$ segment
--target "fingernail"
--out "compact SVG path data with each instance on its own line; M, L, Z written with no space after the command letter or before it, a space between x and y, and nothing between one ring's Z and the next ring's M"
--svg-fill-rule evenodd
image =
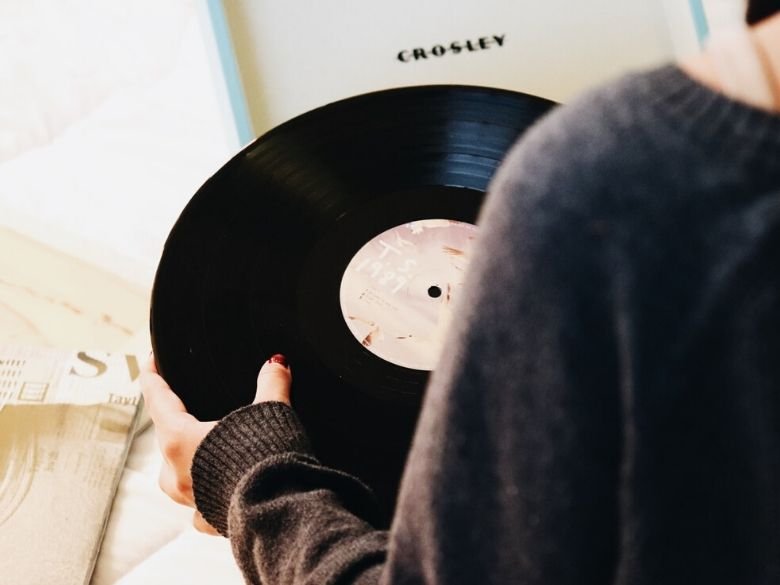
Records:
M288 366L287 358L284 355L280 354L276 354L267 360L271 363L274 363L279 364L285 367L289 367Z

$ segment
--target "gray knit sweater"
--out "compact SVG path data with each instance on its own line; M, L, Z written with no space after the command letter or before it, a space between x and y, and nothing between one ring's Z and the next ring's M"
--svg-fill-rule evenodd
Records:
M372 498L358 479L319 464L293 411L279 402L242 408L223 419L199 446L192 469L197 507L229 539L248 583L316 585L358 583L601 585L607 584L764 585L780 583L780 117L728 100L693 81L674 66L631 75L560 108L534 127L510 154L495 179L480 220L481 238L454 324L455 333L429 385L390 532L370 526Z

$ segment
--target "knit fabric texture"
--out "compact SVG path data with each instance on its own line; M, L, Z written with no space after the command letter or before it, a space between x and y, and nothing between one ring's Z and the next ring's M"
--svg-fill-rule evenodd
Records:
M209 433L198 446L191 470L193 477L197 477L200 489L195 493L197 507L207 521L223 535L227 535L227 519L230 499L240 481L246 473L257 461L285 453L310 453L311 449L304 430L294 412L282 402L271 401L241 408L229 414L218 423L219 430ZM206 489L210 495L206 498L200 497Z
M442 357L429 383L390 532L375 530L371 523L371 495L359 480L319 464L290 408L280 404L256 405L229 415L211 431L196 454L192 470L197 507L229 539L247 582L267 585L373 583L577 585L780 584L780 116L729 100L670 65L619 79L555 110L527 132L500 167L479 220L480 236Z

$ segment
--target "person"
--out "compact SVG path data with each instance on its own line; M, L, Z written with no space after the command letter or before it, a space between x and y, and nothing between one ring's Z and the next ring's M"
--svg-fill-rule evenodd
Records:
M452 328L454 333L429 384L390 530L378 531L370 524L371 494L358 479L319 463L290 404L291 371L282 356L274 356L259 370L256 401L215 423L196 421L150 365L142 383L166 462L160 484L174 500L197 507L196 525L228 537L247 582L270 584L655 584L780 584L780 84L780 6L775 2L752 2L750 14L761 21L736 39L681 64L628 75L560 107L526 134L501 165L480 218L481 236ZM752 66L753 76L741 74L745 62Z

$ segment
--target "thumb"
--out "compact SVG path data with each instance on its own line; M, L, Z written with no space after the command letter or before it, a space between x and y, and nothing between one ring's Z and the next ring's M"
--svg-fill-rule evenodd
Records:
M264 363L259 372L257 379L257 386L254 404L267 401L276 401L283 402L290 406L290 397L291 375L285 356L280 354L276 354Z

